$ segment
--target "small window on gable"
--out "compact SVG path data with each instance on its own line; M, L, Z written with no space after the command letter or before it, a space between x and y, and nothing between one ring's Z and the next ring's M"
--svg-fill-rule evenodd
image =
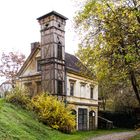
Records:
M57 93L58 95L62 95L63 93L63 82L60 80L58 80L57 83Z
M62 45L59 41L57 49L57 58L60 60L62 60Z
M39 62L39 60L37 60L37 70L38 72L41 71L41 66Z

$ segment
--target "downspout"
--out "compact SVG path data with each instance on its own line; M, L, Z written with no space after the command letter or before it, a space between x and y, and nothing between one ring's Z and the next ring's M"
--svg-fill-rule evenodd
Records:
M65 108L67 105L67 79L66 66L65 69L65 99L64 97Z

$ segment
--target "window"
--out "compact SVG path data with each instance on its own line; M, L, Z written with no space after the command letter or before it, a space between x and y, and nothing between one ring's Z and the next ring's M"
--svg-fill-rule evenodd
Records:
M24 83L25 86L29 92L31 97L33 97L34 93L34 90L31 82L27 82L29 83Z
M89 114L89 130L94 130L95 128L95 119L96 113L94 111L90 111Z
M73 96L74 94L75 88L75 84L76 80L72 79L69 79L70 87L70 96Z
M62 58L62 45L59 41L58 46L57 57L60 61Z
M60 22L58 25L59 29L61 26Z
M78 111L78 130L87 130L87 119L88 121L87 115L87 111L88 113L87 109L81 108L79 108Z
M74 83L71 82L70 85L70 95L73 96L74 94Z
M57 83L57 93L58 95L62 95L63 93L63 82L60 80L58 80Z
M37 93L41 93L42 90L41 81L37 81L36 83L37 87Z
M81 85L81 96L83 96L85 92L85 85Z
M46 23L45 26L47 29L49 25L49 23Z
M81 97L86 97L86 83L81 82L80 91L81 96L80 94Z
M41 66L39 62L39 60L37 60L37 71L41 71Z
M77 114L76 110L72 109L71 112L71 114L75 116L75 121L77 124ZM75 124L75 128L76 130L76 126Z
M93 99L93 87L91 87L90 90L90 98Z

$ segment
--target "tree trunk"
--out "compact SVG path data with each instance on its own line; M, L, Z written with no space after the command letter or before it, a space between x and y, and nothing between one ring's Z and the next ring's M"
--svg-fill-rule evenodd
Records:
M11 83L12 81L12 88L15 88L15 81L12 77Z
M102 101L103 109L104 112L106 109L106 100L104 96L102 99L103 103Z
M140 93L139 86L137 82L136 77L134 71L130 71L130 78L132 86L136 96L137 100L139 104L140 107Z

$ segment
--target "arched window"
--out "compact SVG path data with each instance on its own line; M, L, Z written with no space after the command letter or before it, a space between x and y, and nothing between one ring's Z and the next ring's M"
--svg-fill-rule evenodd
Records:
M71 111L73 116L74 114L76 116L77 113L76 110L72 109Z
M95 119L96 113L94 111L90 111L89 114L89 130L94 130L95 128Z
M59 41L57 51L57 58L60 60L62 60L62 45Z
M75 117L75 122L77 125L77 114L76 110L72 109L71 111L72 115L76 116ZM76 129L76 126L75 127Z

